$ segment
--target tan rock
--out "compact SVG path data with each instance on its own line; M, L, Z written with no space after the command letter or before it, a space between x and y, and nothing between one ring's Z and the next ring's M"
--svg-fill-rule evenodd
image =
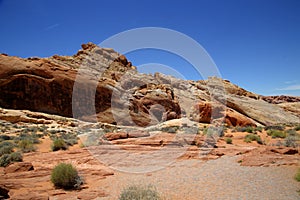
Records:
M27 162L18 162L14 163L10 165L5 168L5 173L9 173L24 172L34 170L34 168L32 164L33 163Z

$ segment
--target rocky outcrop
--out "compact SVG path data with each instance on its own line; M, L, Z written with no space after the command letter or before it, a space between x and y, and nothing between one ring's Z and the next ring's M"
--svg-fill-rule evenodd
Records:
M16 162L18 163L14 163L10 165L5 168L5 173L10 173L21 172L25 172L29 171L34 170L34 168L32 164L33 163L27 162Z
M245 116L246 116L263 125L281 124L295 123L293 124L299 123L299 117L297 117L294 113L288 112L276 105L268 103L262 100L257 100L250 98L248 98L243 96L229 95L231 96L227 96L227 106L232 109L237 111Z
M283 103L277 104L278 106L282 108L287 112L289 112L293 114L298 116L300 119L300 102L293 102L291 103Z
M231 83L227 80L223 80L219 78L211 78L207 80L191 81L180 80L173 77L157 73L153 75L140 74L126 57L108 48L101 48L94 44L82 44L82 48L74 56L61 56L57 55L47 58L30 58L26 59L0 54L0 107L12 109L27 110L76 118L81 120L93 122L98 121L113 124L145 127L168 120L186 117L201 123L209 123L216 118L232 126L265 125L280 123L299 123L299 113L297 107L278 104L283 102L294 103L299 103L299 97L264 97L250 92ZM33 120L24 116L9 118L9 115L2 115L7 120L16 122L20 121ZM35 123L42 123L37 118ZM41 120L47 123L47 119Z
M265 101L269 103L276 104L287 103L300 102L300 97L290 96L281 95L279 96L262 96L261 98Z

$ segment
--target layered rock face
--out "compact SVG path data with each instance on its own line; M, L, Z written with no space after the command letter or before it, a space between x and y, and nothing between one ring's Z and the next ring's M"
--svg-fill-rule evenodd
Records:
M91 43L81 45L83 46L74 56L61 56L55 55L48 58L29 58L25 59L0 54L0 107L14 109L22 109L36 111L68 117L74 117L82 120L95 122L96 121L122 125L146 126L167 120L187 117L195 121L203 123L210 123L215 121L233 126L244 126L267 125L281 123L299 123L299 113L296 107L277 105L269 98L263 97L245 90L225 80L214 78L198 81L186 81L177 79L173 77L157 73L153 75L140 74L127 58L111 49L99 47Z
M263 96L262 99L267 102L269 103L276 104L287 103L291 103L300 102L300 97L290 96L281 95L279 96Z

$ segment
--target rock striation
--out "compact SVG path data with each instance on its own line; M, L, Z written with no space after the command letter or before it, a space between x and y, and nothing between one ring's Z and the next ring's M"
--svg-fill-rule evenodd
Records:
M299 123L299 111L296 105L279 105L283 103L299 103L299 97L264 97L245 90L227 80L214 77L207 80L187 81L158 73L153 75L141 74L124 55L119 54L112 49L99 47L91 43L86 43L74 56L63 56L57 55L47 58L20 58L0 53L0 107L10 109L27 110L75 118L86 121L92 122L96 121L113 124L145 127L168 120L186 117L196 122L221 124L225 123L230 126L245 126L268 125L280 123Z

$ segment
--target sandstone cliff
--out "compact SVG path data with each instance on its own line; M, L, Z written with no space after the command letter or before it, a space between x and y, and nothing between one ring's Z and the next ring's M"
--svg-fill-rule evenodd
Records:
M280 98L263 97L245 90L225 80L214 78L198 81L186 81L177 79L173 77L157 73L153 75L140 74L127 58L111 49L99 47L92 43L82 44L82 48L74 56L61 56L55 55L48 58L30 58L24 59L3 54L0 55L0 107L12 109L23 109L76 118L87 121L97 121L115 124L145 126L167 120L179 118L185 116L197 122L208 123L215 121L219 124L224 122L230 126L267 125L282 123L299 123L299 111L295 105L282 105L273 103L282 103ZM290 98L286 97L282 99L292 99L294 104L299 102L299 98Z

